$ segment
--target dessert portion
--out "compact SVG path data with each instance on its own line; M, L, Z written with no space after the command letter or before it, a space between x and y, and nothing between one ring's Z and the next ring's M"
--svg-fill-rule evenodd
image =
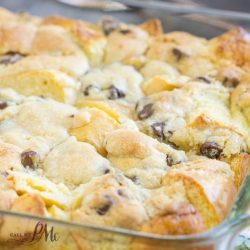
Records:
M249 34L240 27L210 40L182 32L164 33L159 20L150 20L140 25L125 24L110 17L103 18L98 24L56 16L40 18L24 14L15 14L0 8L0 203L0 209L73 222L164 235L185 235L201 233L215 227L227 217L239 189L250 167L250 86L248 50L250 45ZM91 231L76 229L61 232L62 238L52 249L92 249L117 249L115 234L110 241L102 241L103 233ZM10 233L22 233L17 219L0 216L0 241L3 246L7 244ZM145 249L143 240L127 238L118 249ZM35 223L24 220L25 232L31 233ZM53 246L39 241L38 245L42 250Z

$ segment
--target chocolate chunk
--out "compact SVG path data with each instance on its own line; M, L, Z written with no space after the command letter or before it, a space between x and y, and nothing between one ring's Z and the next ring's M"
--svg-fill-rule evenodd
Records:
M171 156L167 154L166 157L166 161L168 166L170 166L174 165L174 161L172 157Z
M101 23L102 29L105 35L107 36L119 27L120 23L118 20L110 16L108 17L104 17L101 21Z
M14 64L15 63L23 58L23 55L22 55L18 53L17 53L9 52L11 53L6 53L8 54L4 55L2 59L0 59L0 64L6 65L10 64Z
M176 58L177 61L179 61L185 57L187 57L187 54L176 48L174 48L173 47L172 52Z
M153 131L154 134L162 140L165 140L164 130L165 124L164 122L159 122L152 124L151 127Z
M25 151L21 153L21 162L24 167L28 167L27 166L35 169L36 168L37 168L40 161L40 158L37 152L33 151Z
M212 82L207 78L205 77L200 76L202 77L197 77L197 79L209 84Z
M146 105L145 105L142 110L138 113L138 116L139 120L144 120L150 117L154 112L153 105L154 104L150 103Z
M7 102L0 102L0 110L2 110L6 108L7 106L8 108L8 106Z
M113 85L112 84L109 88L109 94L108 99L113 100L123 98L126 96L124 92Z
M113 205L114 202L113 201L112 197L108 195L105 196L106 200L101 206L96 209L96 211L100 216L101 214L101 216L106 214Z
M119 31L121 32L120 33L125 35L131 33L131 30L127 29L123 29Z
M201 145L200 150L201 155L205 156L212 159L219 159L223 150L220 147L217 143L213 142L205 142L205 143Z

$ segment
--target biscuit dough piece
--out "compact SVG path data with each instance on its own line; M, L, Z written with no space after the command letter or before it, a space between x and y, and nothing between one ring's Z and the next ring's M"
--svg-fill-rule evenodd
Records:
M35 195L41 198L48 208L54 205L66 211L70 210L74 201L74 197L72 192L67 186L62 183L56 184L48 179L41 175L41 171L35 171L31 169L26 169L28 170L22 172L12 171L7 171L7 175L6 180L8 181L8 185L20 195L27 194L31 195Z
M69 137L68 130L72 126L73 120L71 116L78 112L76 108L52 100L35 97L29 97L21 104L13 107L14 110L4 118L4 116L0 126L0 138L4 141L15 145L24 150L31 150L35 151L40 155L41 159L45 156L52 147ZM13 108L11 106L7 109Z
M248 83L243 83L239 85L233 90L231 97L231 106L232 112L241 112L244 116L248 123L249 125L250 123L250 84Z
M0 141L0 174L2 174L11 169L16 170L23 171L23 166L21 162L21 156L22 150L18 147L14 145L7 143L2 142L4 141Z
M142 75L144 76L145 80L142 86L142 88L145 94L148 95L168 90L172 90L176 88L182 87L189 79L189 77L181 75L179 73L174 67L169 64L165 62L154 60L152 60L147 63L144 66L141 70Z
M78 45L85 52L89 59L91 65L96 66L101 64L103 59L105 44L106 46L106 39L101 31L96 25L92 24L79 20L75 20L59 16L51 16L44 19L42 23L44 25L56 25L62 27L69 32L74 40Z
M220 223L228 214L236 196L236 187L234 183L234 175L229 165L223 162L215 160L199 160L180 164L170 169L163 181L163 185L172 185L176 182L181 182L185 188L187 197L201 215L205 223L207 228L211 228Z
M33 41L36 35L37 31L37 26L31 23L1 23L0 26L0 54L4 54L14 52L23 55L29 54L31 50L33 45Z
M0 75L11 75L20 73L25 71L40 70L57 70L67 74L72 77L76 78L81 76L87 71L89 67L87 58L84 54L80 55L75 55L59 56L44 54L42 55L33 55L25 57L20 58L20 60L13 62L8 63L6 60L4 61L0 60ZM2 65L1 62L2 61Z
M9 210L11 207L13 203L17 198L18 196L16 193L14 189L12 189L6 179L7 177L7 173L2 173L2 171L1 170L0 179L0 194L1 198L0 203L0 209L3 210ZM1 217L0 218L0 226L2 222L3 221Z
M7 88L12 88L21 94L27 96L32 96L32 95L49 97L61 102L72 104L75 100L76 91L80 84L65 74L59 71L55 70L32 70L30 71L26 71L8 75L0 75L0 87Z
M116 62L124 61L128 60L132 58L138 58L143 55L146 51L148 47L150 40L149 34L146 31L139 27L134 25L129 25L123 24L120 28L112 32L107 38L107 43L105 51L104 63L109 64Z
M224 152L220 152L227 157L241 152L247 149L247 136L248 132L242 125L241 121L232 116L230 111L229 96L229 91L225 88L218 84L207 84L200 82L188 82L183 88L170 91L162 92L147 97L139 101L136 108L138 123L141 130L155 137L160 140L177 146L185 150L192 150L199 154L203 153L201 148L204 143L212 142L218 144L218 149ZM206 153L205 156L210 157Z
M104 175L106 171L110 169L109 163L107 160L97 153L94 147L87 143L75 141L77 140L73 137L67 138L67 140L53 148L45 158L43 162L43 166L44 174L55 183L59 183L62 182L70 186L79 185L87 182L91 180L94 176Z
M143 221L147 220L147 215L143 206L142 201L147 194L140 191L131 181L120 174L107 174L103 176L94 178L82 187L82 200L79 208L72 212L71 220L86 223L94 223L97 225L106 225L131 229L135 229L139 227Z
M231 169L234 173L234 179L235 185L237 188L237 190L239 190L247 175L249 171L250 165L250 155L246 153L242 153L240 154L235 156L228 162L230 165Z
M116 63L111 65L105 66L101 69L94 69L82 77L81 80L82 83L78 97L77 102L79 102L82 100L110 100L119 103L128 103L126 104L134 103L143 96L141 89L142 76L131 66L123 65L119 63Z
M107 157L114 166L122 170L127 177L132 179L136 183L148 188L153 188L160 185L163 177L166 173L169 167L173 165L186 160L185 152L181 151L178 151L165 144L162 144L140 132L127 129L119 129L107 134L105 142L105 147L108 153Z
M71 216L71 220L76 222L99 225L100 226L108 226L133 230L138 230L144 221L148 219L147 214L143 205L142 200L147 196L147 192L139 190L132 182L120 174L108 174L93 179L82 187L82 200L77 209L72 211ZM107 240L103 234L96 232L94 235L91 231L74 230L72 234L78 246L78 249L84 250L85 249L94 249L98 248L105 249L128 249L131 243L130 239L125 238L122 240L122 244L117 244L116 236L111 234L109 239L115 239L113 240Z
M32 239L33 234L35 226L37 222L31 220L23 219L12 217L5 217L2 227L0 229L0 239L4 240L4 239L8 240L10 239L10 235L11 233L16 234L22 234L26 233L26 238L25 238L27 241ZM24 194L16 199L13 203L11 207L10 211L14 212L25 213L38 216L45 216L47 215L47 211L45 205L45 203L37 196L36 195Z
M215 61L215 63L217 59L221 60L222 59L228 61L233 64L243 69L247 72L249 72L249 66L250 62L249 57L250 41L248 32L242 28L238 27L231 30L219 36L214 38L209 41L209 49L210 49L212 53L211 53Z
M155 60L166 61L175 67L183 74L194 78L202 76L211 76L216 75L217 70L211 61L209 56L208 41L203 38L197 37L188 33L182 32L169 32L171 33L161 35L156 37L151 43L149 47L146 55L148 59Z
M95 108L90 108L88 109L83 109L83 112L79 112L78 114L74 116L73 127L69 131L69 133L77 138L77 140L89 143L93 145L99 153L105 156L107 152L104 147L104 141L106 134L118 128L119 127L119 123L105 112L99 109Z

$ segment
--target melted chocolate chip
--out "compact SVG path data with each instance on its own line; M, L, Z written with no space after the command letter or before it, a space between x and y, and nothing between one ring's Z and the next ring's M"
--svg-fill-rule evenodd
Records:
M7 102L0 102L0 110L2 110L8 107L8 106Z
M125 35L131 33L131 30L127 29L123 29L119 31L121 32L120 33Z
M187 57L187 54L176 48L174 48L173 47L172 52L176 58L177 61L180 61L182 58Z
M22 55L18 53L15 53L12 52L8 53L5 55L4 56L1 60L0 58L0 64L6 65L10 64L14 64L15 63L23 58L23 55Z
M73 118L76 116L73 114L68 117Z
M109 94L108 99L113 100L123 98L126 96L124 92L113 85L112 84L109 88Z
M170 166L174 165L174 161L172 157L171 156L167 154L166 157L166 161L168 166Z
M201 155L205 156L212 159L219 159L223 150L220 147L217 143L213 142L205 142L205 143L201 145L200 150Z
M106 195L106 197L105 195L106 201L101 206L96 209L96 212L100 215L102 216L106 214L113 205L114 202L113 201L111 196Z
M202 77L197 77L197 79L209 84L212 82L207 78L205 77L200 76Z
M40 159L40 158L37 152L33 151L25 151L21 153L21 162L24 167L30 167L35 169L36 167L37 169Z
M140 120L144 120L150 117L154 112L153 105L154 104L150 103L146 105L145 105L142 110L138 113L138 117Z
M155 136L159 137L161 140L165 140L164 130L165 124L164 122L159 122L152 124L151 127Z
M119 27L120 23L118 20L112 17L104 17L101 22L102 29L105 35L107 36Z

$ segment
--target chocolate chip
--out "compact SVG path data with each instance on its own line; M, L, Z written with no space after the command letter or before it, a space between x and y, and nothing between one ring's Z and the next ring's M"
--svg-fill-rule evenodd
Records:
M76 116L73 114L68 117L73 118Z
M125 195L123 191L124 190L119 189L118 191L117 189L117 192L119 196L125 197Z
M167 154L166 157L166 161L168 166L170 166L174 165L174 161L172 157L171 156Z
M104 172L104 174L106 174L110 173L110 169L105 169Z
M201 77L197 77L197 79L209 84L212 82L207 78L202 76Z
M126 96L124 92L113 85L112 84L109 88L109 94L108 99L113 100L123 98Z
M182 58L187 57L187 54L176 48L174 48L173 47L172 52L176 58L177 61L180 61Z
M139 184L139 178L136 176L125 176L136 184Z
M119 31L121 32L120 33L125 35L131 33L131 30L127 29L123 29Z
M108 195L106 195L105 198L106 199L104 203L104 205L103 203L100 207L96 208L96 212L100 215L101 215L101 216L106 214L113 205L114 202L113 201L112 197Z
M0 110L2 110L6 108L7 106L8 108L8 106L7 102L0 102Z
M239 82L240 81L236 78L231 78L225 77L223 80L223 85L225 85L227 87L232 87L234 88L238 86Z
M220 147L217 143L213 142L205 142L205 143L201 145L200 150L201 155L205 156L212 159L219 159L223 150Z
M85 96L89 96L89 91L93 86L94 85L90 85L88 86L84 89L83 93Z
M150 117L154 112L153 105L154 104L150 103L146 105L145 105L142 110L138 113L138 117L140 120L144 120Z
M14 64L15 63L23 58L23 55L22 55L18 53L17 53L9 52L11 53L6 53L8 54L4 55L2 59L0 59L0 64L6 65L10 64Z
M27 166L35 169L36 168L37 168L40 161L40 158L37 152L33 151L25 151L21 153L21 162L24 167L28 167Z
M159 122L152 124L151 127L155 136L159 137L161 140L165 140L164 130L165 124L164 122Z
M118 20L110 16L111 17L104 17L101 21L101 23L102 29L105 35L107 36L119 27L120 23Z

